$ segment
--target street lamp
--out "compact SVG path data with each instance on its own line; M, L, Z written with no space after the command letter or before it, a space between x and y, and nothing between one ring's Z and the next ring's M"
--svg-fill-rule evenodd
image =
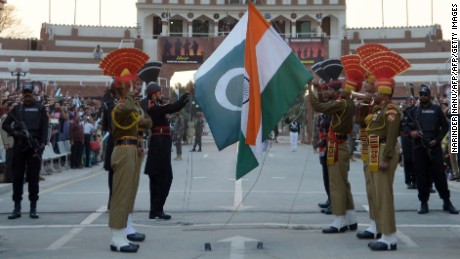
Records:
M22 64L17 64L19 63L15 62L14 58L12 58L8 65L8 69L12 76L16 76L16 90L19 91L20 85L20 78L21 76L24 77L29 73L30 67L28 60L26 58Z

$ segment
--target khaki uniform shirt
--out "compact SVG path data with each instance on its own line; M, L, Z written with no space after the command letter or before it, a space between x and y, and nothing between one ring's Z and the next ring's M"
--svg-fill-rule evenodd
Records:
M138 137L138 131L141 130L138 126L138 123L142 117L147 118L146 116L142 114L142 110L138 104L135 101L132 94L128 93L126 97L117 104L114 108L112 112L112 135L115 140L122 137ZM146 125L151 127L151 120L148 118L150 125Z
M397 144L397 138L399 134L401 118L401 114L399 108L392 103L387 102L379 105L374 106L371 113L366 118L367 125L366 131L370 134L377 135L381 138L385 138L386 144L383 155L385 159L385 161L389 161L395 155L395 147Z
M353 118L355 111L355 105L351 99L339 99L335 101L327 103L320 103L318 99L314 94L310 94L310 101L312 106L315 111L323 113L332 116L331 127L334 133L349 134L352 132L353 122Z

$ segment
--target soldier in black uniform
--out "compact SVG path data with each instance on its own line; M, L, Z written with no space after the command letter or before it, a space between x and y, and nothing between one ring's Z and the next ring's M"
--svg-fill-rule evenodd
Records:
M153 126L151 130L152 134L150 140L148 154L144 173L149 175L150 183L150 208L149 219L158 218L168 220L172 217L164 213L163 207L169 192L173 177L171 162L171 149L172 143L170 126L167 118L167 114L175 113L181 110L187 103L193 90L193 84L187 85L186 93L180 97L179 101L169 104L163 104L161 89L158 84L152 82L147 86L153 88L152 92L149 97L151 104L148 110L148 114L151 118Z
M14 137L13 156L13 193L14 209L8 219L15 219L21 217L21 204L23 191L24 177L26 175L28 182L28 188L30 204L30 210L29 217L35 219L39 218L36 208L39 197L39 178L41 167L41 159L44 147L47 143L48 131L48 117L45 108L35 98L33 91L33 86L30 82L24 84L22 91L23 95L23 103L14 107L5 120L2 127L8 134Z
M330 196L329 180L327 162L327 137L330 124L332 117L323 113L318 116L318 122L317 126L319 130L318 148L320 153L319 157L320 163L322 167L323 178L323 182L327 196L327 200L323 203L318 203L318 205L321 209L321 212L330 215L332 211ZM329 100L328 87L328 83L331 79L328 74L324 72L321 66L321 62L318 62L311 67L312 71L321 79L318 82L321 93L318 97L321 98L321 102L328 102L334 100Z
M153 61L147 63L142 67L138 73L138 77L144 82L148 85L151 82L156 82L159 75L162 64L162 63L157 61ZM149 93L148 87L145 91L145 93L146 97L141 100L140 103L141 108L145 111L146 113L149 107L149 101L148 97Z
M443 210L457 215L459 212L452 204L450 200L450 193L448 188L447 181L443 168L443 155L441 145L442 140L447 133L448 129L447 119L439 106L431 103L431 92L429 87L422 84L420 90L420 105L414 108L409 111L407 126L406 131L414 141L413 150L414 157L417 161L415 166L418 194L421 205L418 214L425 214L429 212L428 202L430 194L431 181L432 179L439 193L440 197L443 201Z
M410 137L408 133L404 131L404 129L408 120L408 113L414 106L416 99L412 96L406 100L406 108L402 111L403 115L403 118L401 126L401 143L403 154L403 162L404 166L405 182L408 189L416 189L416 182L414 164L412 149L413 149L413 141Z

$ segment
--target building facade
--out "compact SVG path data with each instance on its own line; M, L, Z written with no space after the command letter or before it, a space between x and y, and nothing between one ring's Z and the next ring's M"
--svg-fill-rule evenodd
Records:
M80 95L99 95L112 79L102 75L98 66L100 61L93 58L92 52L96 45L100 45L106 54L115 49L122 47L134 47L142 49L154 60L159 60L163 62L160 85L166 89L170 88L169 81L175 72L181 71L196 70L209 57L225 38L246 10L246 4L238 0L138 0L136 4L137 8L137 25L132 27L118 27L42 24L40 39L0 39L0 83L11 84L15 81L7 69L9 61L13 58L18 62L28 59L30 66L30 73L22 80L35 80L42 81L46 84L61 86L79 91ZM415 27L381 28L346 28L346 0L254 0L257 7L266 18L287 42L302 62L309 68L313 63L326 58L337 58L344 54L354 53L358 46L365 43L379 43L387 46L408 59L412 66L407 72L395 78L397 83L395 96L408 96L407 85L412 82L416 85L423 83L431 84L437 94L443 85L450 82L450 61L450 41L442 41L442 31L439 25Z

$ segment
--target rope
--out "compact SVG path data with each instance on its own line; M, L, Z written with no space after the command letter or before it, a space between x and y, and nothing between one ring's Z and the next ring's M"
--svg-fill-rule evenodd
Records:
M306 171L307 166L310 158L310 154L306 156L305 164L303 170L295 196L290 208L288 220L286 227L287 227L290 225L291 221L291 217L293 210L295 204L297 200L301 187Z

